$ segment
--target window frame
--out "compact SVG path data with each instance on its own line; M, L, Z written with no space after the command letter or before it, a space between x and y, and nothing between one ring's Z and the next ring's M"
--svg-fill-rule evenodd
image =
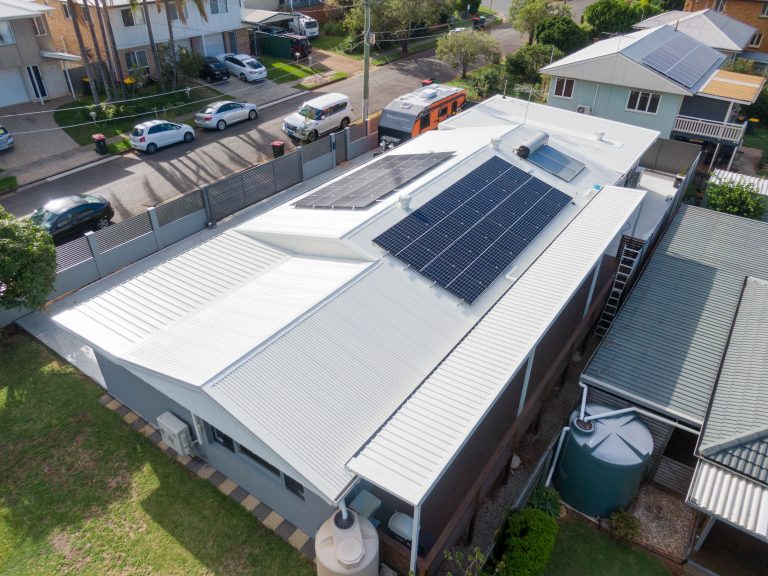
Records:
M128 51L124 52L125 60L129 74L134 71L141 72L149 70L149 62L145 48L138 50ZM137 54L143 53L143 59L145 64L140 64ZM133 63L131 60L132 57Z
M209 0L209 6L211 15L220 14L224 14L229 12L228 7L228 0ZM214 11L214 6L216 6L216 11ZM223 10L221 9L223 5Z
M713 10L722 14L726 13L725 12L727 0L715 0L713 4Z
M171 10L171 21L175 21L180 19L175 3L169 3L168 5ZM184 4L182 11L186 19L188 19L188 11L187 6L188 5Z
M47 27L44 16L43 15L37 16L32 19L33 23L34 35L37 37L44 36L48 35ZM40 31L42 28L42 32Z
M768 18L768 1L763 1L762 4L761 11L759 15L760 18Z
M276 467L250 450L246 447L238 443L238 452L263 469L275 477L279 479L281 478L281 471Z
M11 22L6 20L7 21L0 21L0 26L5 25L7 31L7 35L8 39L6 40L3 39L5 34L3 31L0 31L0 46L14 45L16 42L15 36L12 29Z
M750 39L748 44L748 48L760 48L761 45L764 37L762 32L755 32L755 34ZM756 43L752 42L756 39L758 39Z
M572 99L575 86L575 80L571 78L557 77L555 80L553 91L553 95L556 97L566 99ZM568 89L570 85L570 91ZM560 93L557 93L559 89ZM566 96L566 91L568 93Z
M211 427L213 442L218 444L229 450L234 453L235 451L235 443L232 438L215 427L211 425Z
M283 483L285 488L294 495L302 500L305 500L305 493L304 486L300 483L288 475L283 472Z
M655 92L639 90L630 90L626 106L626 110L628 111L651 115L657 115L662 95ZM644 109L639 107L644 95L647 95L647 100ZM651 105L655 96L656 102L654 110L650 111ZM630 105L633 99L633 94L636 94L634 108Z
M68 4L63 2L62 6L62 10L64 14L64 18L70 20L72 19L72 17L70 9Z
M138 26L146 25L143 12L141 8L134 10L129 7L127 8L123 8L120 10L122 22L124 27L127 28ZM126 18L126 14L128 14L130 18L130 23L127 22Z

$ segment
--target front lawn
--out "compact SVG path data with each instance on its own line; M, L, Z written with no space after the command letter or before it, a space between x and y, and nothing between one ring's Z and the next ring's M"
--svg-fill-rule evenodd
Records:
M561 522L554 550L543 576L592 576L597 574L607 576L670 576L671 572L667 570L662 563L649 553L621 543L605 532L599 531L585 520L570 517Z
M118 574L311 576L314 572L310 564L280 538L263 528L255 518L204 480L200 480L123 423L119 416L98 404L102 389L25 333L10 329L0 333L0 532L0 573L7 575L51 575L68 574L100 576Z
M766 128L761 125L755 125L751 132L744 135L743 146L756 148L762 151L764 160L768 154L768 128Z
M277 83L282 83L295 81L316 73L310 68L288 60L269 56L260 56L259 60L267 69L268 79Z
M353 53L349 54L343 51L354 44L348 36L334 36L321 33L321 35L310 40L312 47L318 49L328 51L333 51L353 58L357 57L362 58L362 53L358 54Z
M0 177L0 192L6 191L17 187L17 178L14 176L7 176L5 177Z
M54 114L55 121L80 145L92 144L91 134L102 133L108 137L128 132L137 124L156 117L172 120L177 117L194 113L206 103L223 95L209 86L194 86L190 91L189 96L183 91L170 94L155 96L160 90L157 84L139 90L135 99L101 106L93 106L91 96L83 96L73 103L69 103L59 108ZM97 114L96 122L92 121L88 114L94 110Z

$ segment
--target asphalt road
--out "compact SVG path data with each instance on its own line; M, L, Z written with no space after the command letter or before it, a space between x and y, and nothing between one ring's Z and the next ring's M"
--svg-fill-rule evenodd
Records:
M197 139L190 145L180 144L159 151L153 155L130 153L107 162L49 182L42 183L0 198L0 204L16 216L24 216L51 199L70 194L87 192L100 194L111 200L116 212L115 221L119 221L158 204L271 157L270 141L287 138L281 131L282 119L294 111L302 102L320 92L340 92L349 96L352 102L352 121L361 118L362 76L360 75L287 101L263 108L258 120L234 125L222 132L197 130ZM456 74L445 64L431 57L422 57L397 61L392 65L373 69L370 78L370 111L379 110L395 97L414 89L422 78L432 78L446 82Z

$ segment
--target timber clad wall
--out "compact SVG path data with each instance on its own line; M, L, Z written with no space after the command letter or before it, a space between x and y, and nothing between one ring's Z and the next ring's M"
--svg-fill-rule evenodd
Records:
M763 40L759 48L744 48L748 51L768 52L768 18L760 16L764 2L751 0L727 0L725 3L724 15L740 21L756 28L758 32L763 34ZM714 7L714 0L686 0L684 8L685 11L692 12Z

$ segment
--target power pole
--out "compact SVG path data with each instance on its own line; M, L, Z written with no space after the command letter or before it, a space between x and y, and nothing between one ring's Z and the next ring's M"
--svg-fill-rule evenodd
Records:
M364 26L364 65L363 88L363 97L362 110L363 120L366 131L366 136L368 133L368 118L369 96L369 71L370 49L370 45L369 41L371 24L371 0L363 0L365 21Z

